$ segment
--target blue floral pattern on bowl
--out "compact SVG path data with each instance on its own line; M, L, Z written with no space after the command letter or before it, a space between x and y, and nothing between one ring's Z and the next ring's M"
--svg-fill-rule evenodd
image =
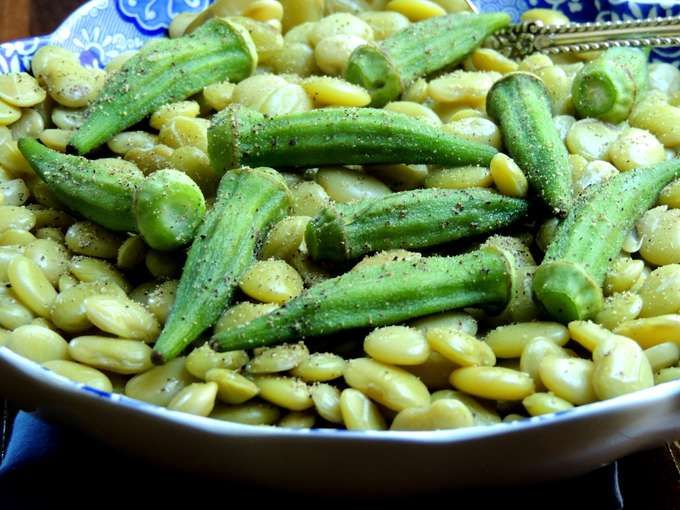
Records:
M53 34L8 42L0 44L0 73L28 70L32 56L41 46L52 44L64 47L77 53L84 66L102 67L112 59L123 52L139 49L148 39L164 35L173 17L182 12L202 10L214 0L92 0L77 9ZM672 0L475 0L483 11L504 11L510 13L516 21L521 12L529 8L539 7L556 9L566 13L573 21L600 21L680 15L680 2ZM653 59L680 64L680 48L657 49L653 54Z

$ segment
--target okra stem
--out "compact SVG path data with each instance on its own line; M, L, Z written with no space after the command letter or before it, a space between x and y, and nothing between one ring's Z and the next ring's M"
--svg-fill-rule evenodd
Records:
M572 86L572 96L575 109L581 117L595 117L608 122L618 123L624 121L628 117L637 98L647 85L647 57L642 50L635 48L611 48L594 60L588 63L577 73Z
M257 112L239 105L231 105L217 114L213 119L208 135L210 159L214 169L219 172L244 165L280 167L313 167L322 165L347 164L415 163L457 166L478 164L486 165L497 151L491 146L464 140L449 134L422 121L402 114L371 108L329 108L268 118Z
M524 172L533 190L556 216L564 217L570 209L572 200L571 173L567 151L553 122L549 95L540 79L528 73L511 73L494 84L487 96L487 110L500 124L505 146L513 158Z
M86 154L126 128L133 125L165 104L184 99L200 91L209 84L226 80L237 82L248 76L256 66L256 55L252 41L246 31L237 28L224 19L216 18L207 22L190 35L175 39L163 39L148 43L117 72L107 82L99 96L88 109L86 121L70 140L69 149L74 149L81 155Z
M313 259L342 261L353 259L370 252L398 248L422 248L497 230L514 222L526 214L528 207L527 201L508 197L483 189L454 190L438 189L428 189L400 192L376 199L364 200L349 204L336 204L325 209L309 223L306 233L306 245Z
M555 237L549 246L544 259L536 272L533 287L535 295L552 317L563 322L590 318L599 311L603 303L602 284L610 263L621 250L625 237L639 217L654 204L662 188L680 175L680 159L673 159L654 166L641 168L620 174L590 189L584 193L568 216L559 226Z
M508 25L511 20L507 14L501 12L482 14L454 14L436 17L411 25L386 39L376 46L370 45L361 46L352 53L345 74L346 80L360 85L368 90L372 98L372 106L382 106L388 102L397 98L410 83L417 78L460 62L494 32Z
M392 261L380 266L370 266L350 271L338 277L321 282L276 310L241 326L224 331L213 337L211 343L218 350L252 348L354 328L379 326L393 324L413 318L448 310L470 306L505 306L513 294L514 272L518 269L512 253L497 246L484 246L475 252L453 257L424 257L418 260Z
M184 349L217 320L231 299L233 292L245 270L254 262L256 250L268 227L281 219L287 214L290 204L287 188L282 178L271 169L242 169L227 173L222 179L218 189L216 202L199 228L192 244L179 282L175 301L162 331L155 345L153 358L156 363L167 362L181 353Z
M18 141L18 148L34 170L59 200L69 209L92 221L112 230L121 231L137 231L137 225L133 210L133 199L135 191L144 180L143 174L132 164L124 161L119 165L113 166L111 160L90 161L82 157L66 155L45 147L35 139L25 138Z

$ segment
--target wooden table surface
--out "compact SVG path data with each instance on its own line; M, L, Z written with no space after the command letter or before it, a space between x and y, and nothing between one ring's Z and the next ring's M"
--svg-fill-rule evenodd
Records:
M653 510L680 509L680 443L676 442L665 447L632 455L620 461L621 480L626 508L643 508ZM80 0L0 0L0 41L6 41L22 37L52 32L67 15L84 2ZM4 449L0 443L0 451Z

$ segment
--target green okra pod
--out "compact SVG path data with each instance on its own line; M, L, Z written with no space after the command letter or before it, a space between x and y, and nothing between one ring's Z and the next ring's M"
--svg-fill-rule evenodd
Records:
M500 123L504 144L510 154L524 172L531 187L541 200L557 216L564 217L571 207L572 197L571 172L567 150L553 122L549 95L540 79L528 73L511 73L494 84L487 96L487 112Z
M134 199L134 211L138 229L143 238L150 247L159 250L172 250L184 245L191 241L195 231L203 219L206 209L204 196L197 184L188 176L184 173L174 169L165 169L154 172L143 181L136 191Z
M115 231L136 231L137 227L133 209L133 199L135 191L145 178L142 172L131 163L123 160L105 159L91 161L81 157L66 155L48 148L33 138L25 138L18 141L19 149L33 169L55 195L67 208L100 225Z
M108 80L99 96L88 108L86 120L70 140L69 149L81 154L86 154L109 140L112 136L137 123L163 105L184 99L200 91L207 85L225 80L237 82L247 77L255 68L257 57L252 40L245 30L223 19L216 18L210 20L189 35L175 39L164 39L150 42L128 61Z
M496 31L507 26L510 22L510 18L507 14L498 12L482 14L454 14L436 17L413 24L382 41L377 45L365 45L358 48L351 54L345 73L346 79L367 89L372 96L372 106L382 106L400 96L407 86L417 78L460 62L489 36Z
M610 48L597 58L586 64L577 74L572 85L572 97L574 106L580 117L595 117L608 122L616 123L624 121L629 115L637 99L647 86L648 75L647 68L647 56L644 51L636 48Z
M514 295L513 286L524 280L515 277L516 272L524 269L524 261L516 259L514 250L505 250L501 244L488 243L478 250L464 255L449 257L424 257L418 260L391 261L379 266L358 268L342 275L319 283L273 312L255 319L247 324L223 331L211 339L212 346L220 350L252 348L354 328L379 326L393 324L413 318L453 309L474 306L505 307Z
M255 260L256 250L268 227L281 219L287 214L290 204L289 194L283 178L272 169L239 169L228 173L222 179L218 189L216 203L206 216L193 241L178 286L175 301L162 331L155 345L153 358L156 363L162 363L173 359L215 322L228 304L242 275Z
M626 236L638 218L654 204L662 188L674 179L680 177L680 159L674 159L649 167L641 168L620 174L588 190L581 196L568 216L559 226L554 239L548 247L544 260L536 271L533 287L535 295L552 317L563 322L590 318L599 311L603 302L602 286L609 264L620 251Z
M494 231L515 222L526 214L529 205L526 201L505 196L481 188L463 190L429 189L400 192L376 199L364 200L348 204L336 204L325 209L309 223L306 232L306 244L312 258L339 261L350 260L371 252L397 248L422 248Z
M268 118L258 112L236 104L231 105L215 115L208 133L208 151L213 168L219 172L242 166L305 167L339 164L419 163L455 166L474 164L487 165L497 151L490 146L461 139L414 118L380 109L364 108L329 108Z

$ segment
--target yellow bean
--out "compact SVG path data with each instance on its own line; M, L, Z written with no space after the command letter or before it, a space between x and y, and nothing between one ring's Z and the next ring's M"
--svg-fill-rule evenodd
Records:
M653 371L656 372L662 369L670 367L677 364L680 359L680 346L672 342L664 342L651 347L644 350L644 353L648 360Z
M231 406L217 406L209 417L220 420L250 425L272 425L277 422L280 416L280 410L270 404L259 402L249 402L241 405Z
M487 93L491 87L502 75L496 72L468 72L459 70L442 76L433 80L429 83L428 90L429 95L435 102L460 105L464 105L475 108L483 107L485 102Z
M372 358L383 363L401 365L418 365L423 363L428 359L430 352L428 341L420 331L404 326L389 326L374 330L364 340L364 351Z
M30 137L37 138L45 128L45 121L38 111L34 109L27 109L22 112L21 118L12 124L11 129L12 135L14 139L18 140L25 137Z
M214 327L215 334L234 327L245 324L256 318L269 313L277 309L278 305L270 303L255 304L247 302L243 302L226 309Z
M205 380L216 383L218 387L218 397L223 403L235 405L244 403L259 394L259 388L254 382L235 371L222 368L209 369L205 376Z
M530 9L523 12L520 18L522 22L537 22L542 25L564 25L570 22L569 18L561 12L556 10L539 8L533 8L535 9Z
M538 338L544 338L551 341L560 346L564 345L569 339L569 333L566 327L558 323L550 322L527 322L498 327L487 334L485 338L486 343L490 346L497 357L504 358L517 358L521 356L524 348L530 342Z
M152 348L142 342L122 339L115 339L99 336L80 336L72 339L69 344L68 352L73 359L87 365L121 374L135 374L146 371L152 367L151 356Z
M164 323L174 302L175 298L178 281L176 280L169 280L162 283L149 293L148 300L146 304L147 307L161 323Z
M93 69L85 69L79 63L53 62L48 63L43 76L49 94L58 104L71 108L85 107L96 97L103 83L101 74Z
M623 256L617 258L610 267L605 277L604 288L605 294L609 295L630 290L631 288L639 278L644 268L644 261L638 260Z
M502 153L498 153L492 159L490 163L490 172L496 187L502 194L513 197L526 197L528 190L528 182L522 171L512 158Z
M54 360L69 360L68 343L59 334L47 328L36 325L24 325L15 329L10 334L6 346L10 350L37 363L42 363Z
M539 375L545 387L557 396L575 405L585 404L595 400L596 396L593 386L594 365L592 361L579 358L548 355L541 362L539 368Z
M35 230L35 237L38 239L50 240L60 245L64 244L65 237L63 233L60 229L53 227L44 227Z
M622 337L614 337L608 341L600 343L593 353L594 369L592 380L593 389L598 398L602 400L612 398L653 386L654 380L652 369L649 361L642 349L635 341Z
M386 250L372 255L366 256L351 269L354 270L370 267L382 266L388 262L394 261L411 260L417 260L421 258L421 254L401 249L395 249L393 250Z
M231 104L234 91L236 85L227 81L223 81L206 86L203 90L203 99L208 106L214 110L219 111L225 108L230 104Z
M680 179L677 179L665 187L662 191L659 196L658 205L666 205L670 208L680 208Z
M652 271L641 287L639 293L643 303L640 315L642 317L649 317L680 312L680 264L672 264L660 267ZM638 317L630 317L630 319L634 319Z
M636 128L629 128L624 130L609 148L609 157L616 167L621 171L627 171L640 167L652 165L666 160L664 147L658 139L648 131Z
M141 305L127 298L103 295L90 297L84 300L84 305L87 317L94 325L103 331L121 337L149 342L154 341L160 332L160 325L153 315Z
M475 69L482 71L490 71L497 72L501 74L505 74L518 70L518 63L503 55L497 51L489 48L479 48L471 54L471 61Z
M489 169L485 167L477 166L463 166L463 167L439 169L440 170L432 170L424 182L425 187L432 188L458 189L462 189L474 187L489 187L493 185L493 178Z
M30 324L35 317L30 309L20 302L15 293L4 285L0 285L0 327L12 330L24 325Z
M399 12L379 11L368 11L364 12L360 12L356 15L368 24L372 28L375 40L382 40L409 26L410 22L408 18Z
M403 368L415 376L425 384L428 389L435 390L441 390L450 387L449 380L450 373L458 367L449 360L437 352L431 352L429 357L423 364L410 366L404 366Z
M495 355L487 343L481 341L472 336L460 331L453 329L434 328L427 331L426 336L428 342L433 351L438 352L450 361L459 366L493 366L496 361Z
M596 314L595 321L608 329L612 330L625 321L636 319L643 308L643 300L639 295L629 292L617 293L607 297L604 302L603 308Z
M500 423L501 420L494 408L488 405L484 405L474 398L461 392L448 389L435 392L431 396L431 402L435 402L444 399L452 399L462 402L468 408L472 415L474 425L480 426L491 425L496 423Z
M205 119L181 116L177 116L168 120L161 128L158 136L159 142L173 148L178 148L184 146L192 146L197 148L204 152L207 152L207 130L210 122Z
M172 20L169 27L169 38L175 38L180 37L185 34L186 30L191 23L195 20L199 13L187 12L182 12L175 16ZM108 65L106 70L109 71Z
M146 175L165 168L172 168L172 157L175 151L170 147L163 144L159 144L149 148L142 148L136 147L129 150L124 156L125 160L133 163Z
M102 372L93 368L71 361L58 359L45 362L41 365L55 373L73 381L109 393L113 391L113 387L110 379Z
M391 426L391 430L421 430L419 431L431 430L452 429L472 426L475 423L471 412L461 401L452 399L440 399L425 407L413 407L400 411L394 419Z
M311 76L320 72L315 57L315 51L307 43L295 42L285 42L282 48L272 57L271 64L276 72L280 74L293 74L302 77Z
M409 325L414 328L419 330L424 333L434 328L438 328L459 330L472 336L477 335L478 326L476 320L470 315L463 312L454 311L452 312L446 312L414 320Z
M537 390L543 390L545 387L540 377L539 370L540 365L543 359L548 356L565 357L570 357L569 352L552 341L545 338L538 337L532 340L527 343L522 352L520 359L519 369L524 372L530 375L534 381Z
M19 120L21 117L21 110L1 100L0 101L0 126L8 126Z
M341 357L335 354L329 353L313 353L291 370L292 375L301 379L306 382L330 381L339 377L343 374L346 364L345 360Z
M597 120L591 119L585 119L577 121L573 124L568 133L566 140L567 147L572 154L577 154L582 156L589 160L606 160L611 146L619 136L619 132L612 126Z
M194 382L194 378L188 373L185 367L186 358L182 357L170 361L164 365L152 368L131 378L126 384L124 390L125 396L160 406L167 406L172 399L180 391L188 385Z
M327 75L335 76L344 74L349 58L356 48L367 44L366 40L357 36L344 34L321 38L316 45L314 51L314 56L318 67Z
M324 0L279 0L283 8L283 12L282 23L284 32L288 32L292 29L305 24L314 25L310 22L316 21L322 18L324 14Z
M72 64L78 62L76 55L67 49L56 46L48 45L40 48L35 54L31 62L31 69L34 76L41 80L47 67L50 62L57 61L60 63L68 63Z
M302 341L296 344L284 344L269 348L265 348L258 352L256 356L246 365L245 370L254 374L263 374L283 372L294 368L309 358L309 352L306 346Z
M423 78L418 78L408 86L402 95L402 99L405 101L409 101L418 103L422 103L426 101L428 97L428 85L427 81Z
M281 419L277 425L278 427L294 429L309 429L313 427L316 419L314 413L308 411L304 412L296 412L294 411L289 413Z
M291 190L293 201L293 214L300 216L316 216L321 210L330 205L331 200L325 189L315 182L305 181L293 187Z
M182 146L173 151L170 160L170 167L181 171L187 174L200 187L205 196L214 196L218 180L217 175L212 168L207 154L195 147L191 146Z
M502 143L501 134L497 125L490 120L485 118L472 116L449 122L442 127L445 131L458 137L470 141L493 146L500 150Z
M341 393L340 390L333 386L328 384L321 383L310 386L310 392L314 405L315 411L325 420L337 424L343 424L343 419L340 406Z
M130 290L130 286L121 273L110 263L100 259L89 257L73 256L69 264L69 270L76 278L82 282L102 282L109 281L119 286L122 290L126 292Z
M613 336L612 332L606 329L602 326L591 321L581 321L580 320L569 322L568 327L570 337L579 344L592 353L600 343L607 341Z
M10 229L23 230L32 230L36 222L35 214L30 210L24 207L5 205L0 205L0 233Z
M217 394L217 384L213 382L206 383L193 383L180 390L172 399L168 404L168 409L199 416L208 416L213 411Z
M78 284L78 280L75 279L71 274L65 273L60 276L58 280L57 287L60 292L64 292L69 289L74 287Z
M553 114L557 115L569 113L573 111L571 96L571 84L574 77L570 78L562 68L557 66L548 66L535 71L536 74L543 82L551 100Z
M7 206L21 206L30 198L30 192L24 181L21 179L14 179L12 180L0 183L0 203Z
M553 118L553 121L562 141L565 142L568 133L572 126L576 121L576 119L570 115L558 115ZM570 162L572 157L577 157L584 161L584 166L587 161L582 156L574 155L570 155Z
M349 430L385 430L386 426L385 422L376 405L366 396L360 391L350 388L342 391L340 398L340 410L345 427Z
M102 294L108 295L125 296L124 291L117 285L109 281L96 281L94 282L82 282L70 288L62 290L57 296L51 309L50 318L57 327L62 330L71 333L77 333L82 332L93 326L87 317L84 304L85 299L89 297Z
M72 251L79 254L103 258L116 258L121 242L119 238L96 224L88 222L77 222L70 226L67 231L65 238L66 246Z
M173 103L166 104L162 106L151 115L149 123L152 128L159 130L173 119L177 117L181 117L194 118L198 116L200 111L199 104L195 101L186 100Z
M397 191L410 190L421 187L429 172L427 165L417 165L396 164L392 165L385 165L365 166L364 170L380 179L382 181L388 184L390 188Z
M222 368L235 370L244 366L248 361L248 356L246 352L241 350L237 351L217 352L210 348L209 344L203 344L202 346L193 350L187 358L186 367L187 371L199 379L204 379L208 371L215 368Z
M535 392L533 380L528 374L507 368L497 367L465 367L454 370L451 374L449 382L456 388L469 394L483 398L502 400L520 400Z
M680 314L668 314L655 317L643 318L624 322L615 329L615 333L634 339L643 348L648 348L667 341L673 341L680 346Z
M9 282L13 290L21 301L37 315L44 317L50 317L50 308L56 299L57 293L52 285L40 268L30 258L20 255L11 259L7 267L7 271Z
M261 250L260 258L265 260L273 257L284 260L288 258L294 254L300 246L304 239L306 229L311 217L307 216L289 216L278 223L270 230L264 243Z
M24 230L19 230L11 229L0 233L0 246L25 246L36 240L36 237L28 231Z
M404 101L393 101L384 106L384 109L390 111L397 113L401 113L423 121L434 126L441 126L442 124L441 120L435 112L429 108L416 102Z
M35 174L31 167L18 149L16 140L8 140L1 144L0 145L0 165L10 172L15 177L27 179L35 177Z
M242 291L249 296L263 302L282 304L300 294L303 289L303 281L298 272L284 261L271 259L271 260L255 262L243 277L239 285Z
M654 377L655 384L660 384L673 381L680 380L680 367L672 367L663 369L656 373Z
M142 264L145 258L147 247L140 235L132 235L125 240L119 247L116 259L116 266L122 269L132 269Z
M50 227L61 228L59 229L65 228L71 225L75 222L75 219L65 212L50 208L43 207L35 204L27 206L33 214L35 218L35 228Z
M663 265L680 263L680 209L669 209L665 206L659 206L646 212L637 223L637 228L642 238L642 245L640 249L640 253L644 260L655 265Z
M585 167L579 173L575 172L572 173L572 188L575 195L579 195L591 186L599 184L617 175L619 172L613 165L605 161L595 160L587 163Z
M25 251L25 247L20 245L4 245L0 247L0 282L8 282L7 267L10 261L17 256L23 255Z
M523 405L531 416L537 416L561 412L571 409L574 407L571 403L551 393L536 393L523 399L522 403Z
M24 253L37 266L38 266L48 280L53 286L57 285L60 276L68 271L68 252L61 243L48 239L35 239L26 246Z
M0 99L11 106L23 108L34 106L44 101L46 97L46 91L40 87L35 78L24 71L19 73L11 73L0 75Z
M258 387L260 391L259 396L263 399L286 409L297 411L308 409L313 406L309 388L306 383L296 378L268 375L259 375L254 378L254 382Z
M648 66L649 74L649 85L651 89L655 89L663 92L669 95L680 90L680 72L677 67L671 64L656 62Z
M142 131L126 131L113 136L107 143L110 150L115 153L123 156L133 149L152 149L158 142L158 136ZM198 107L197 103L193 102L197 107Z
M343 168L324 168L319 170L316 176L316 180L325 190L330 197L334 200L341 203L347 203L359 200L381 197L391 194L391 190L383 183L374 177L360 172Z
M402 369L388 365L366 358L358 358L348 362L344 374L345 380L349 386L358 390L390 409L397 411L410 407L416 407L426 405L429 401L429 393L426 387L418 378Z
M373 31L367 23L359 18L349 13L336 13L325 17L318 21L308 35L311 46L315 46L324 38L338 35L353 36L361 37L367 41L370 41L374 39Z
M653 134L667 147L677 147L680 143L680 108L670 105L665 94L657 91L652 91L634 106L628 120L631 126L649 131Z
M512 413L507 415L502 419L503 423L511 423L521 421L526 419L527 418L523 416L515 413Z
M386 6L387 10L398 12L404 15L411 21L419 21L437 16L442 16L446 14L445 10L435 2L427 0L391 0Z

